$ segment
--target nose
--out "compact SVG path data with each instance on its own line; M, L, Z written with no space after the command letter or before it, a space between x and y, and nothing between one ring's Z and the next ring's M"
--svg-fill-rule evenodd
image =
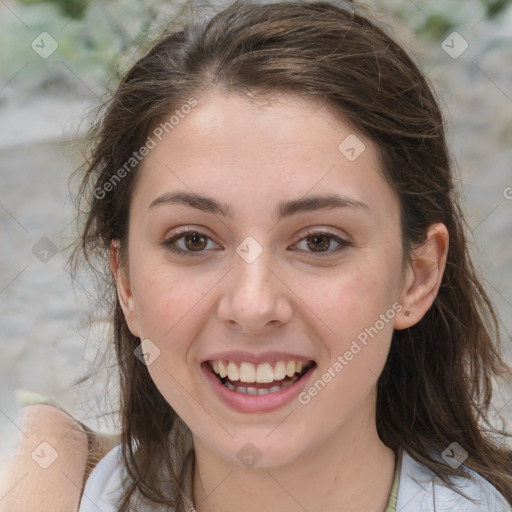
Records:
M291 292L280 277L278 272L269 267L269 260L262 255L255 261L248 263L241 258L236 257L233 270L227 275L223 285L222 296L219 302L218 311L218 318L229 327L245 333L256 333L284 325L292 318L293 314Z

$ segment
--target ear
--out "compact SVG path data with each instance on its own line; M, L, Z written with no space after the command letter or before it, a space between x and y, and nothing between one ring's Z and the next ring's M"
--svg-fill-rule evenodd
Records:
M449 235L446 226L440 222L429 226L425 243L414 249L406 271L400 302L403 308L395 318L395 329L404 329L410 327L420 321L434 302L440 287L446 264L449 244Z
M124 266L121 260L120 251L120 243L118 239L111 242L109 250L109 264L111 272L116 282L117 292L118 298L128 326L132 334L137 337L140 337L140 332L137 315L136 306L131 286L129 275L129 269Z

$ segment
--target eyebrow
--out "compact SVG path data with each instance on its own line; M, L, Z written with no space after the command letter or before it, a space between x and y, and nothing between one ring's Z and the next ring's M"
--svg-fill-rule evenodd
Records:
M367 204L354 199L333 194L313 196L293 200L283 201L277 205L274 215L279 219L300 213L337 208L351 208L363 210L369 212L370 210ZM233 211L229 204L219 202L212 198L195 193L181 192L172 193L168 192L163 194L152 201L148 208L150 210L158 205L171 204L183 204L202 211L221 215L225 217L233 218Z

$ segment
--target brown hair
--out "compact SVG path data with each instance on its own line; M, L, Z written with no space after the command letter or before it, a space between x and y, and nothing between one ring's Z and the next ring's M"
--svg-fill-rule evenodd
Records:
M137 173L137 165L112 187L105 186L145 142L152 129L192 98L199 98L208 87L219 87L228 93L246 95L250 91L253 102L274 93L289 93L321 102L374 142L378 149L383 173L399 198L405 257L413 245L424 242L429 225L444 222L451 237L447 264L438 295L425 317L411 328L394 332L389 356L378 382L377 428L382 441L394 451L402 447L449 483L449 475L464 475L462 468L454 469L440 461L439 454L455 440L469 453L465 464L490 481L511 501L512 497L511 454L490 439L490 435L510 435L491 424L490 405L493 378L508 376L510 371L500 356L498 319L470 260L463 216L457 200L440 108L426 78L405 51L374 23L350 7L339 7L332 3L297 1L263 5L239 0L217 14L167 33L124 77L91 134L95 146L83 174L78 200L87 202L87 216L74 257L77 264L81 252L93 267L100 260L112 307L115 345L121 378L122 451L130 482L119 510L128 510L129 500L137 495L173 507L180 507L181 475L173 467L183 456L187 427L157 390L146 368L133 354L140 341L130 333L115 292L115 283L108 270L108 249L113 240L119 240L125 262L129 204ZM157 474L162 463L177 488L163 488Z

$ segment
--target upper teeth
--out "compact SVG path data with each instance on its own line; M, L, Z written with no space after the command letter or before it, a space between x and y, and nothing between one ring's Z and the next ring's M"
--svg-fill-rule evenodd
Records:
M256 382L261 383L269 383L275 380L283 380L286 376L291 377L296 373L300 373L303 369L304 365L303 361L279 361L275 363L274 369L270 363L264 363L257 365L247 362L241 362L216 360L210 363L214 371L222 377L227 377L232 381L238 381L252 383Z

